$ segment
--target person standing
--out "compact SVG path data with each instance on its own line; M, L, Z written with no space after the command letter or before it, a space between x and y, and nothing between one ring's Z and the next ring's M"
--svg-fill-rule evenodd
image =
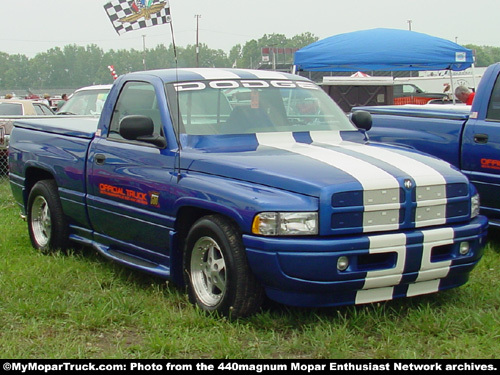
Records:
M43 95L43 97L42 102L46 104L48 106L50 106L50 95L46 93L46 94Z
M68 99L67 94L63 93L65 94L62 94L61 99L57 104L57 111L59 111L59 110L65 103Z
M466 87L462 85L456 88L455 93L456 98L467 105L472 105L473 100L476 93L471 91Z

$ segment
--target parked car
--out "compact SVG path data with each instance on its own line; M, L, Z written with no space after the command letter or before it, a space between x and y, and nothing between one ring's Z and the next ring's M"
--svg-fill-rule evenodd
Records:
M99 116L102 110L105 101L112 85L95 85L91 86L83 87L75 91L68 100L59 110L56 114L67 115L82 115Z
M399 84L395 83L393 88L394 102L395 105L413 104L426 104L432 101L437 100L443 102L450 102L450 99L447 93L432 93L426 92L419 87L414 84L407 83L403 84Z
M24 99L0 99L0 116L14 116L37 115L53 115L54 111L47 105L41 101L28 100Z
M422 105L434 100L445 101L449 99L448 94L444 93L429 93L424 91L414 84L400 83L391 77L363 77L359 78L351 77L323 77L322 88L341 108L346 113L350 112L353 107L362 106L387 105L393 105L416 104Z
M49 115L55 115L51 108L44 103L39 101L20 99L0 99L0 175L5 174L8 170L8 159L7 161L9 139L12 128L13 121L21 117L35 117Z

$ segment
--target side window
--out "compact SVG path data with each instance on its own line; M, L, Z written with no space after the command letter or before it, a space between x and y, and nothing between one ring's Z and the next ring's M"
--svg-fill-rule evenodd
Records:
M37 115L43 115L45 114L42 107L36 104L33 104L34 109Z
M488 120L496 121L500 121L500 74L497 78L495 85L493 89L488 107L486 118Z
M9 116L14 115L23 115L23 108L22 104L16 103L11 103L1 102L0 105L0 115L5 115Z
M399 97L403 96L403 85L394 85L393 88L393 94L395 97Z
M406 94L415 94L417 91L415 87L416 86L410 85L403 85L403 92Z
M129 82L124 85L114 109L108 134L108 138L119 140L125 140L120 136L119 131L120 122L125 116L134 115L140 115L149 117L153 120L155 133L162 134L162 126L159 108L154 88L151 84L143 82Z
M50 108L43 104L38 103L34 103L36 104L33 104L35 111L37 115L50 115L54 113L50 110Z

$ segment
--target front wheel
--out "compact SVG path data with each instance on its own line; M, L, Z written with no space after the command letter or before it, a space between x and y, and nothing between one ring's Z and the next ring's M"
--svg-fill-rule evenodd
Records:
M58 193L57 185L54 180L43 180L36 183L29 194L27 210L28 228L31 242L33 247L44 252L58 249L65 250L68 243L68 225L62 207Z
M187 237L184 253L184 276L191 302L208 312L216 312L224 316L235 318L251 315L260 308L264 295L262 287L251 271L248 264L240 233L232 223L224 217L216 215L212 215L201 218L193 225Z

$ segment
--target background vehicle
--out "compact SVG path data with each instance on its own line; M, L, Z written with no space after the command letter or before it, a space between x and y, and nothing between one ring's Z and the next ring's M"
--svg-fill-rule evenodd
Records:
M324 77L323 81L321 86L327 93L342 109L346 113L351 111L353 107L360 106L389 105L419 104L425 104L432 100L449 100L448 94L444 93L428 93L411 83L400 83L391 77Z
M112 85L95 85L93 86L84 87L77 90L71 95L66 103L61 107L57 113L59 115L84 115L99 116L102 110L104 103Z
M0 175L6 174L8 170L8 159L7 161L9 139L12 129L14 120L20 117L31 116L38 116L53 115L54 113L47 105L42 102L38 101L19 99L0 99Z
M472 106L460 105L439 105L388 107L361 107L352 109L369 111L372 115L373 126L369 132L369 137L373 141L409 146L447 161L459 168L474 183L481 195L481 211L490 218L490 225L500 226L500 87L500 62L489 67L485 72L479 84Z
M67 247L70 240L93 246L99 253L122 264L163 277L186 286L191 301L203 310L233 317L244 316L258 311L264 295L281 303L299 306L327 306L369 303L430 293L464 284L482 255L488 220L478 214L477 192L464 175L441 160L404 149L368 144L364 131L359 130L321 88L305 78L277 72L230 69L173 69L131 73L120 76L111 88L99 120L91 117L56 117L44 120L17 120L11 139L10 178L13 194L28 220L28 229L33 246L42 251ZM352 114L353 122L368 129L366 112Z

